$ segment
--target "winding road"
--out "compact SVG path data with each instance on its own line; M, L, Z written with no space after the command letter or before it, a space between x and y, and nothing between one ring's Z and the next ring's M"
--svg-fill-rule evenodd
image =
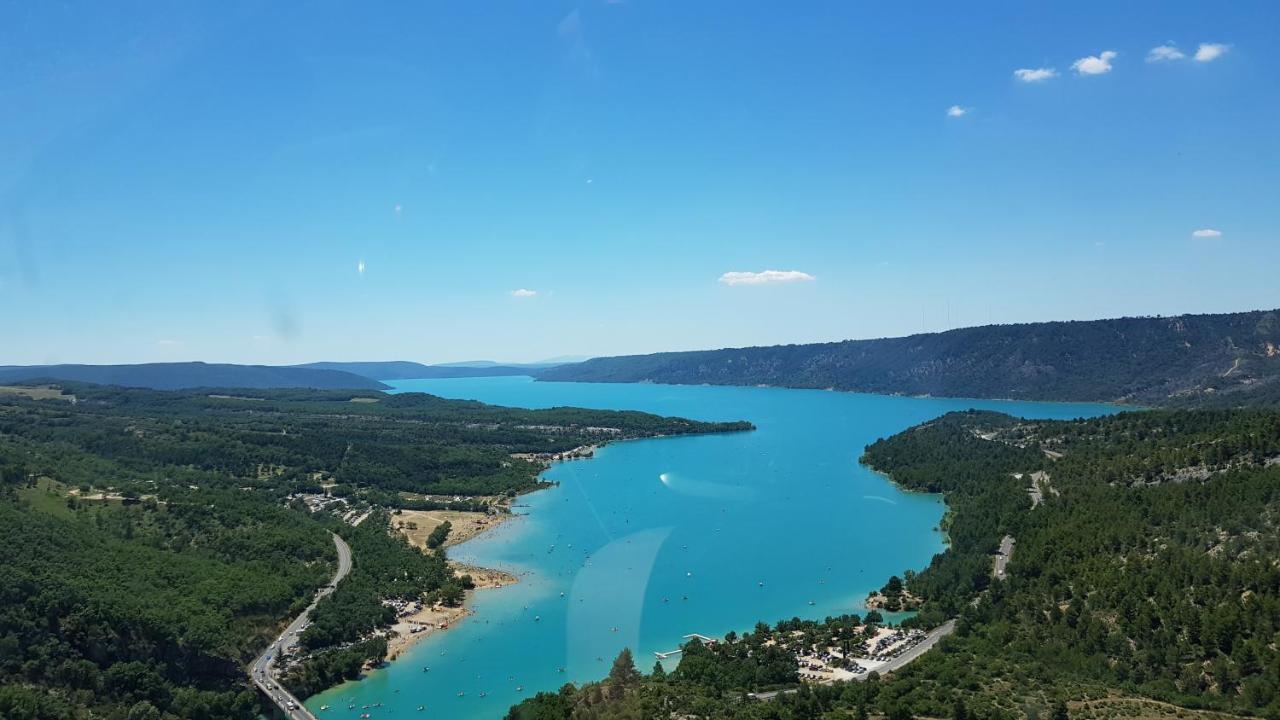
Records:
M338 553L338 568L329 584L320 589L313 600L285 629L281 634L251 665L250 676L252 683L270 698L290 720L317 720L314 714L305 708L302 703L281 685L274 676L274 663L281 649L294 645L310 613L319 601L331 593L339 582L349 573L352 567L351 548L335 533L333 539Z

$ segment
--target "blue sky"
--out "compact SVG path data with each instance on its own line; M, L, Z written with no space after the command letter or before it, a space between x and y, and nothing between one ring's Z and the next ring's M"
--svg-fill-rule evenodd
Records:
M0 364L185 360L280 363L326 359L507 360L874 337L989 323L1280 307L1280 4L1265 2L878 3L626 2L314 3L304 12L284 3L5 3L0 12Z

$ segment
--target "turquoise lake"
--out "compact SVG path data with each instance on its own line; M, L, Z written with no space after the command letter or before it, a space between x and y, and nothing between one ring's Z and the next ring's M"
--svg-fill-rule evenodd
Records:
M387 667L307 700L310 709L331 705L320 717L355 718L367 711L372 717L501 718L512 704L536 692L602 677L621 648L630 646L642 671L652 668L655 652L675 649L690 632L714 637L795 616L814 618L863 611L861 601L891 575L924 567L944 547L937 526L945 508L939 496L905 493L857 462L866 444L952 410L983 408L1034 418L1071 418L1117 412L1108 405L913 398L788 389L636 384L543 383L522 377L393 381L395 391L417 391L519 407L575 406L635 410L706 420L749 420L759 428L753 432L621 442L600 449L594 459L559 463L543 475L560 486L521 497L518 517L496 530L449 550L451 558L517 573L518 585L474 593L467 603L476 613L448 631L432 634Z

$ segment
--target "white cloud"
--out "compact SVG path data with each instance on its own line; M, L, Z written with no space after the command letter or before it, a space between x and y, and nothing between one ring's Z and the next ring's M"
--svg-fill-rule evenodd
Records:
M946 113L948 117L957 118L962 117L968 113L971 109L956 105L952 105L947 109Z
M720 283L728 285L755 285L775 283L785 283L803 281L814 281L814 277L804 272L792 270L788 271L769 270L758 272L733 271L724 273L719 279Z
M1208 62L1216 59L1227 53L1230 48L1230 45L1218 43L1200 43L1194 57L1196 61L1203 62Z
M1078 75L1098 75L1107 73L1112 70L1112 66L1111 61L1118 56L1115 51L1108 50L1102 52L1097 56L1088 56L1077 60L1072 64L1072 68Z
M365 272L366 267L365 263L362 259L357 262L357 270L358 274L362 276Z
M1026 83L1035 83L1047 80L1057 76L1057 72L1052 68L1038 68L1034 69L1022 68L1014 71L1014 76L1019 80Z
M1148 51L1146 58L1146 62L1151 63L1166 61L1174 61L1184 59L1186 55L1172 44L1168 44L1155 47Z
M1194 238L1217 238L1222 236L1222 232L1220 230L1208 228L1198 229L1191 233Z
M510 296L517 298L530 298L534 297L538 294L535 290L520 288L510 292Z

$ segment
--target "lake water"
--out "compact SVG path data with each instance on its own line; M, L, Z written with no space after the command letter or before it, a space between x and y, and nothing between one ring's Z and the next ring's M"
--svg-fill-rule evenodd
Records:
M321 717L406 716L425 704L427 717L464 719L501 718L509 706L536 692L602 677L621 648L630 646L642 671L649 672L657 651L676 649L686 634L716 636L795 616L815 618L863 610L861 601L891 575L922 568L944 547L937 526L945 507L938 496L906 493L856 462L866 444L952 410L980 407L1033 418L1073 418L1117 411L1106 405L911 398L788 389L634 384L544 383L521 377L393 381L395 391L417 391L519 407L573 406L638 410L705 420L749 420L759 428L754 432L622 442L600 449L594 459L557 464L543 475L560 486L521 497L518 517L497 530L449 550L453 558L518 574L519 584L475 593L468 601L476 614L449 630L429 636L388 667L307 700L308 707L333 706Z

